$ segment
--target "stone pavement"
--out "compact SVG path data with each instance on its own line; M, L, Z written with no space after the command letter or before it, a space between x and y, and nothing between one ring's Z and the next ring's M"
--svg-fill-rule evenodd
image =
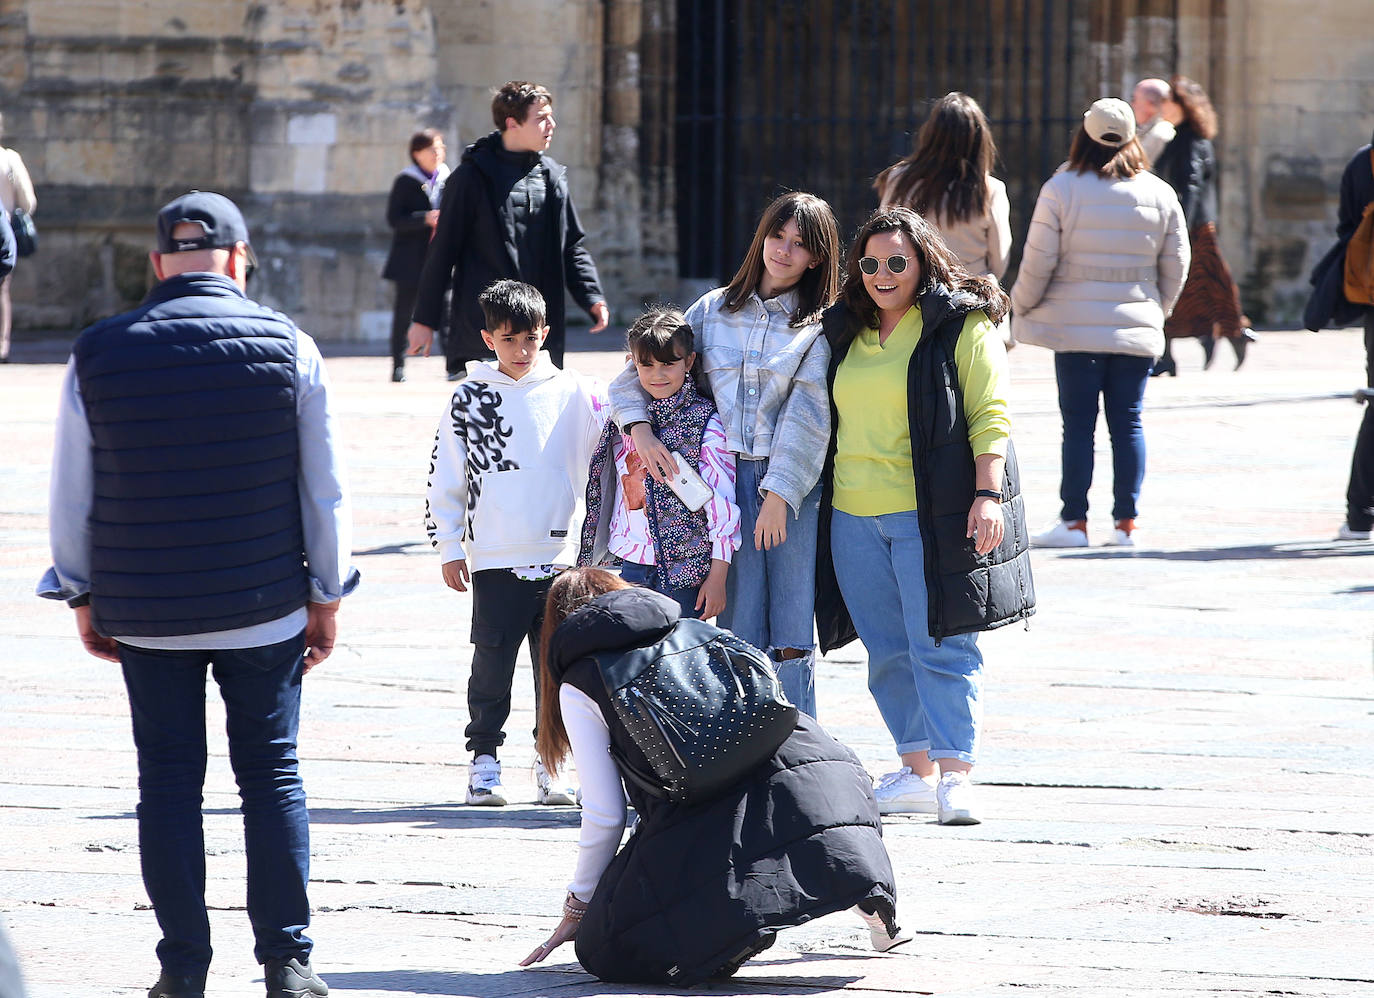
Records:
M910 944L888 956L870 956L856 919L843 913L781 934L777 946L708 994L1013 996L1368 995L1374 992L1374 546L1334 543L1359 409L1347 397L1364 373L1357 333L1266 333L1243 372L1201 371L1191 343L1178 350L1183 375L1150 383L1147 418L1149 456L1139 548L1035 553L1040 611L1029 624L986 634L988 717L979 769L985 824L945 829L922 815L886 823ZM534 972L515 967L552 928L574 859L578 812L520 804L496 811L463 808L468 601L446 590L421 527L422 491L433 429L449 395L438 359L412 362L410 383L389 385L382 357L340 357L330 360L352 470L362 587L341 612L339 650L308 678L300 745L313 819L316 962L337 995L575 996L647 992L601 985L581 973L567 947ZM60 365L62 346L21 343L0 378L8 440L0 462L0 903L35 998L141 995L155 977L156 926L138 876L133 755L124 693L116 670L82 653L66 609L30 595L44 566L47 467ZM207 993L215 998L262 993L244 910L240 817L221 738L215 737L206 791L209 890L217 953ZM1025 346L1012 353L1017 440L1035 526L1056 517L1059 430L1050 354ZM820 717L878 773L894 767L888 740L865 688L862 649L851 645L819 665ZM517 795L530 799L532 692L521 670L505 763ZM1103 430L1091 528L1099 543L1108 534L1109 461ZM604 375L618 367L618 351L574 355L575 366ZM223 713L210 695L213 731Z

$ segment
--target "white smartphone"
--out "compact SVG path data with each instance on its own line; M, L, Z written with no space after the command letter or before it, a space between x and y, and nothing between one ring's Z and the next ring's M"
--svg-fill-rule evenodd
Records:
M678 472L668 478L667 484L683 503L690 512L700 511L707 503L713 494L711 488L678 452L672 451L672 455L678 466Z

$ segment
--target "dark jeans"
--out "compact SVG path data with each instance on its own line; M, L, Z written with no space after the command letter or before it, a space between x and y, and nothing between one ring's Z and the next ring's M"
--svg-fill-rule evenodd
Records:
M1374 401L1366 402L1364 415L1358 433L1353 456L1347 495L1347 523L1352 530L1365 531L1374 529ZM1365 313L1364 326L1367 381L1368 387L1374 387L1374 308Z
M419 289L417 284L396 282L395 287L395 299L390 338L390 352L394 368L404 366L408 342L407 334Z
M699 590L695 588L672 589L662 583L657 566L624 561L621 567L621 578L626 582L656 591L678 602L683 619L699 619L700 615L695 606Z
M539 699L540 645L539 636L545 602L552 580L523 581L506 569L475 571L472 577L473 607L471 638L474 649L467 695L470 720L465 730L467 748L473 755L496 754L505 739L504 725L509 716L515 665L521 644L527 640L532 661L537 714Z
M1094 438L1098 414L1098 399L1101 398L1111 442L1113 462L1113 520L1129 519L1138 516L1137 503L1145 471L1146 451L1142 422L1143 398L1152 364L1152 358L1112 353L1056 353L1055 368L1063 427L1061 486L1062 520L1069 521L1086 520L1094 465Z
M297 744L304 636L258 648L204 651L162 651L118 646L130 702L139 773L138 828L143 879L163 934L156 951L164 971L177 975L204 974L211 961L210 929L205 904L205 855L201 808L207 754L205 714L206 667L210 665L225 705L229 756L241 795L248 874L247 908L255 939L254 956L260 964L277 957L308 960L313 942L303 933L308 925L309 832L306 799L297 767Z

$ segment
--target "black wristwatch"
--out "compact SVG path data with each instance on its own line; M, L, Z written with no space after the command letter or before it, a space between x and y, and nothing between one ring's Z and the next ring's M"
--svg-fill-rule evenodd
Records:
M1002 494L998 491L987 489L980 489L975 491L975 498L987 498L992 499L1000 504L1002 501Z

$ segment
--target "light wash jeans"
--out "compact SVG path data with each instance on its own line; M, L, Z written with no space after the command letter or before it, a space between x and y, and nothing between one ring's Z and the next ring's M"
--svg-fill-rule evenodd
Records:
M816 716L814 681L815 639L814 626L815 560L820 491L819 484L803 499L798 519L788 514L786 542L770 551L756 551L753 536L762 503L758 488L767 470L767 461L737 459L736 499L741 511L741 548L735 553L727 579L727 606L716 623L770 655L788 700L809 715ZM806 650L805 656L777 662L775 651L788 648Z
M831 545L837 580L859 637L869 654L869 688L895 742L897 754L927 750L932 759L950 758L975 763L981 720L982 658L975 633L944 637L938 647L929 633L923 548L916 511L902 512L873 517L858 517L835 510L832 518Z

